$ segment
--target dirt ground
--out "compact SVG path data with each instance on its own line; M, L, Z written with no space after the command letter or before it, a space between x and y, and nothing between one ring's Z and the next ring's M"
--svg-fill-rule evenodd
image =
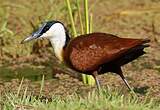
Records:
M134 91L142 98L148 96L153 98L160 99L160 39L160 25L159 21L160 15L159 9L160 9L160 0L95 0L94 2L90 0L90 9L93 13L94 27L93 32L104 32L111 33L117 35L121 37L140 38L147 38L151 39L151 46L145 50L147 54L130 63L126 65L122 68L125 75L131 86L134 87ZM91 87L83 84L82 82L77 79L72 77L67 74L53 70L53 77L45 80L43 92L44 96L49 97L53 95L58 95L65 96L73 93L84 94L95 89L95 87ZM55 57L50 53L44 53L41 57L33 56L35 55L29 56L25 56L10 60L7 66L12 69L18 68L22 68L27 65L36 68L42 67L43 68L47 68L47 66L61 68L56 64ZM108 74L98 76L99 79L102 86L107 88L108 87L114 90L123 92L121 94L129 94L128 90L118 75L115 75L111 73L106 73ZM8 81L0 77L0 95L8 91L16 92L19 86L21 79L14 78ZM38 95L40 90L40 85L41 81L32 81L26 78L25 77L23 84L23 90L28 86L28 91L32 92L33 94ZM53 59L50 65L45 63L51 60L49 59ZM48 70L52 75L52 69ZM3 62L1 66L5 65Z

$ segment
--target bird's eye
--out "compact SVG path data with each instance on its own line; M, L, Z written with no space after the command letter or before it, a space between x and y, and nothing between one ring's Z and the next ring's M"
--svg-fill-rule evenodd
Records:
M45 32L50 29L49 28L48 26L44 28L43 31L44 32Z
M50 28L48 26L44 28L47 30Z

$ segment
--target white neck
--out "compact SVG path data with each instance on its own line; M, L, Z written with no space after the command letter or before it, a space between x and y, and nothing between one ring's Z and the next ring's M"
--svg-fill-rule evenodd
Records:
M66 35L65 30L62 24L56 23L58 24L56 24L52 27L51 28L48 32L47 34L49 35L50 33L50 35L49 39L54 49L55 55L60 61L63 61L63 48L65 45L66 39Z
M63 48L65 44L65 41L63 40L53 38L51 39L50 40L50 41L54 50L55 56L61 61L63 61ZM62 37L64 36L60 36L58 37Z

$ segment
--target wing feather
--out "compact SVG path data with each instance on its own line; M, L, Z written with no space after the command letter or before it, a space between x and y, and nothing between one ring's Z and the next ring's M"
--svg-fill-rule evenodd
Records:
M117 37L110 34L98 33L91 33L93 34L88 34L88 36L82 36L78 37L71 41L66 50L68 55L67 58L73 68L79 71L83 72L96 70L99 66L105 63L112 61L117 58L121 56L130 49L138 45L141 45L143 42L143 40L136 39L122 38Z

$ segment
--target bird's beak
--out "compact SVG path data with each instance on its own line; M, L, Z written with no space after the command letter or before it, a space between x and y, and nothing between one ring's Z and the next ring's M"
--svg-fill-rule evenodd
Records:
M33 34L29 36L28 37L21 41L21 44L31 41L31 40L39 38L40 35L36 34Z
M43 25L43 26L39 28L36 32L34 32L29 36L23 40L22 39L21 44L31 41L31 40L40 38L42 34L42 31L45 25Z

